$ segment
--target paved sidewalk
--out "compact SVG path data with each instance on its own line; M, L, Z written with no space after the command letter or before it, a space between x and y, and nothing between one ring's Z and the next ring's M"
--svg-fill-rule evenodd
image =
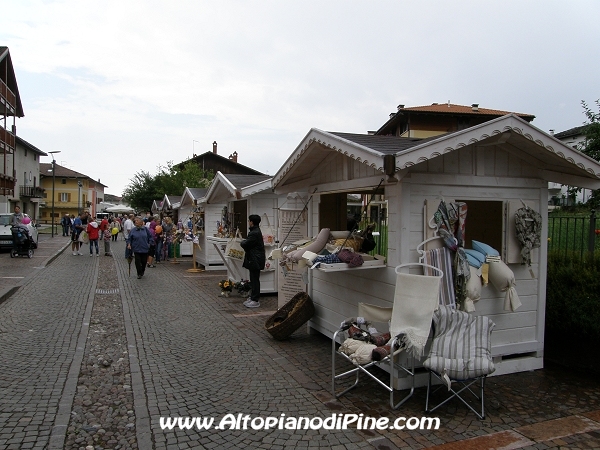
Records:
M164 263L149 269L141 280L136 277L134 264L129 276L123 241L113 244L114 259L75 257L66 251L42 271L36 272L0 309L0 449L25 448L63 448L66 434L79 429L70 423L76 389L85 377L82 364L92 311L102 287L117 294L107 297L121 302L123 329L127 341L136 438L127 445L95 442L96 448L184 449L189 448L209 448L281 449L285 448L384 449L435 448L444 449L499 448L513 449L576 448L600 448L600 381L597 377L569 372L557 367L487 379L487 417L481 421L455 401L435 412L440 421L440 430L267 430L161 430L160 417L205 417L219 420L228 414L262 417L322 417L351 413L378 418L424 417L425 389L421 388L399 411L390 411L386 392L367 382L336 401L330 393L331 340L319 334L308 334L303 327L287 341L276 341L263 329L265 320L276 308L277 296L264 296L258 309L245 309L239 296L219 297L218 281L226 275L222 272L187 273L193 264L186 258L180 264ZM103 264L115 264L117 271L98 282L98 260ZM70 447L86 449L86 442Z
M53 239L50 234L39 234L38 248L34 250L34 258L20 257L11 258L8 250L3 249L0 253L0 303L7 296L11 295L23 283L25 279L44 269L46 265L62 251L70 242L69 237L55 236Z

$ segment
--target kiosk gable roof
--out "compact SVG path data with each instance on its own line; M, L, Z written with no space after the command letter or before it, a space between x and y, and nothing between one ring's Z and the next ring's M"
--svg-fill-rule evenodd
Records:
M563 143L554 137L540 130L514 114L510 114L458 132L425 139L405 138L390 136L364 135L338 132L332 133L312 128L300 144L272 179L274 188L283 184L292 184L296 181L308 178L318 165L333 152L337 152L380 171L384 171L384 155L395 155L397 172L469 145L476 145L480 147L497 146L529 162L535 167L539 168L541 176L548 181L552 181L595 189L600 188L600 163Z
M250 175L224 174L220 172L217 172L206 194L207 202L212 203L226 200L226 199L231 197L238 198L242 198L241 190L266 181L271 179L271 177L266 175Z
M194 201L205 197L208 190L208 188L192 188L186 187L183 194L181 198L180 206L185 206L189 204L193 204Z

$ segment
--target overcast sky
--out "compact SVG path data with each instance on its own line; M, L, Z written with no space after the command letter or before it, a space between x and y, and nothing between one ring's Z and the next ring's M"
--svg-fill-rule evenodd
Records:
M17 120L17 135L44 151L60 150L57 162L107 184L106 192L119 195L138 170L156 173L157 166L168 161L179 162L212 149L212 141L218 141L219 154L226 157L237 150L239 163L273 176L310 129L363 133L380 128L399 104L415 106L446 102L534 114L533 124L544 131L562 131L583 124L582 99L592 106L600 96L600 2L596 0L408 1L404 0L336 1L187 0L19 1L0 0L0 45L9 46L26 117Z

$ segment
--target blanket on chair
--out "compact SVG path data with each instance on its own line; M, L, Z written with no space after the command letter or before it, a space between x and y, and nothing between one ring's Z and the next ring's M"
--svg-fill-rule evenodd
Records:
M417 358L422 356L430 331L433 313L437 309L440 281L440 277L419 275L398 272L397 277L394 302L390 330L392 336L403 334L401 342L407 346L407 351Z

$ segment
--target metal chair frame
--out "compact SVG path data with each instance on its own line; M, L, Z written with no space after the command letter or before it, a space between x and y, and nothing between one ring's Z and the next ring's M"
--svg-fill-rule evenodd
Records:
M395 361L395 356L404 350L404 348L398 349L380 361L372 361L363 365L356 364L345 354L336 350L336 338L340 332L344 332L347 328L341 328L334 333L332 343L332 393L337 399L358 385L361 373L365 374L389 392L390 396L390 405L392 409L396 409L408 400L413 395L415 387L415 379L414 358L410 356L411 364L409 368ZM394 387L396 378L395 373L401 370L405 372L412 377L412 384L409 393L398 403L394 403ZM368 370L370 367L386 365L389 367L390 375L389 385L384 383ZM340 393L336 393L336 381L341 378L348 376L354 374L356 375L354 384L344 390ZM336 355L341 356L356 367L341 374L336 374ZM396 347L400 335L394 338L391 345L392 349Z
M396 356L400 353L404 351L405 347L396 348L401 337L402 333L394 337L391 343L391 353L380 361L373 361L362 365L354 363L347 355L337 350L336 345L339 334L345 332L349 327L342 327L335 332L332 338L332 393L337 399L358 385L361 373L375 381L382 387L388 391L390 396L390 408L396 409L406 402L414 394L415 384L415 357L409 355L410 368L396 360ZM409 393L396 404L394 400L394 390L395 382L398 378L395 373L405 372L411 379L411 385ZM375 366L387 366L390 373L389 385L383 382L367 369ZM336 393L336 381L352 374L356 376L354 384L344 390L340 393ZM336 355L338 355L355 366L354 368L345 372L340 374L336 374ZM424 263L407 263L399 265L395 268L395 272L399 274L398 270L410 266L416 266L427 267L442 273L439 269Z
M478 418L483 420L485 417L485 401L484 388L487 375L483 375L469 380L451 380L451 383L455 383L461 386L460 390L455 390L451 385L448 391L451 394L444 400L432 408L429 408L430 396L439 390L447 387L442 377L437 373L429 369L429 373L425 409L428 413L434 411L454 398L458 399L474 413ZM476 410L475 407L459 394L469 392L479 403L478 407L480 411ZM432 374L443 384L431 392L432 386ZM478 394L470 387L479 381Z

